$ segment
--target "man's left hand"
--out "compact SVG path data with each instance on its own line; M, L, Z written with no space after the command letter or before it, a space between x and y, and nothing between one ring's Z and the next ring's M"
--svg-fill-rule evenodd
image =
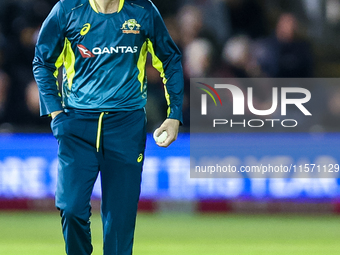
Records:
M155 130L155 135L158 136L164 131L166 131L168 135L165 141L161 143L156 143L158 146L163 147L167 147L173 142L177 139L179 127L180 122L178 121L180 120L172 119L166 119L159 128Z

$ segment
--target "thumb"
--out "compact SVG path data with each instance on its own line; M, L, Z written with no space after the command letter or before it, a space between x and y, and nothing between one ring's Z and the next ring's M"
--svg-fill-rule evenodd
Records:
M160 127L155 130L153 135L155 136L153 137L157 137L161 135L161 134L164 130L160 128L162 127Z

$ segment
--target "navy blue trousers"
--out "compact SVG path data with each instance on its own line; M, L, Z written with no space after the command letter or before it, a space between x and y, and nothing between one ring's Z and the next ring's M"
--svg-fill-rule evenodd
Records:
M102 194L101 213L103 225L104 255L132 255L132 250L137 208L140 193L141 175L144 155L146 136L146 119L144 109L126 112L90 113L75 111L60 114L52 120L51 125L52 130L59 143L58 157L59 161L56 197L56 206L60 211L62 219L62 226L67 255L90 255L92 251L90 224L91 208L90 200L94 184L100 172Z

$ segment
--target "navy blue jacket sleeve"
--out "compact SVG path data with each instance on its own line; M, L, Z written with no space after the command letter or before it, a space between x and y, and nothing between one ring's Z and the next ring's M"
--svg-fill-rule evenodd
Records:
M63 26L62 21L65 16L60 1L54 7L44 22L40 31L35 50L35 56L33 62L33 73L39 89L40 101L40 116L47 116L54 111L63 110L61 96L59 92L57 79L58 69L62 63L61 54L63 50L64 44Z
M182 123L182 107L183 101L184 81L181 61L182 55L170 36L162 18L156 7L152 3L151 14L151 26L148 44L148 49L152 56L152 62L154 67L160 72L163 79L165 94L169 108L168 109L168 118L177 119Z

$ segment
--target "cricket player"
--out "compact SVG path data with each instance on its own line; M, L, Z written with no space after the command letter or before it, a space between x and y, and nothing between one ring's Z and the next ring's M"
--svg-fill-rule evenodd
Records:
M145 68L147 52L151 53L154 67L159 71L165 85L165 95L168 106L168 117L157 130L159 136L165 130L169 137L158 146L167 147L176 139L179 125L182 119L183 75L180 52L172 40L156 7L148 0L61 0L54 7L42 26L37 43L33 67L34 75L39 88L41 116L52 116L51 128L59 144L58 157L59 161L56 197L56 206L60 211L67 255L87 255L92 253L90 222L91 209L90 200L94 184L100 171L102 194L101 212L103 225L104 255L131 255L132 251L136 214L140 191L141 175L144 156L146 134L145 127L146 123L145 110L147 88ZM58 69L63 65L63 82L60 95L57 81Z

